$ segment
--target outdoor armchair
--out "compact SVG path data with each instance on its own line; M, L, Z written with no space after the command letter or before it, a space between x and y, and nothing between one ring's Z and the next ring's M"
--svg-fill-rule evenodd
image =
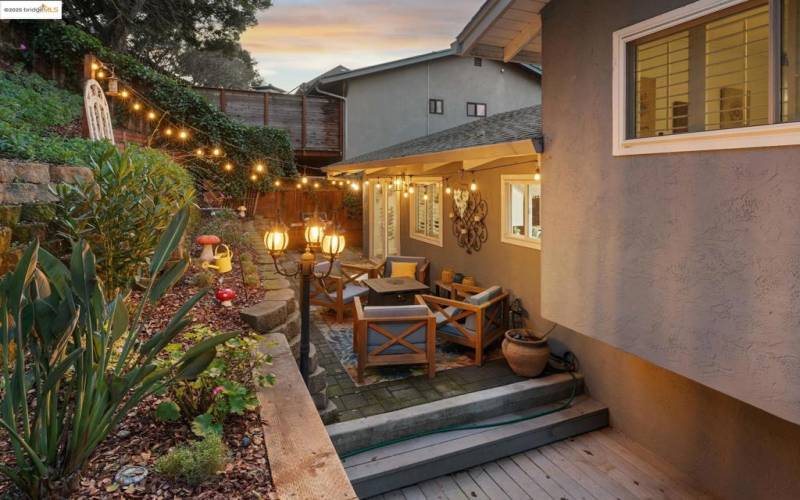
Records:
M314 279L311 284L311 295L310 304L329 308L336 311L337 322L343 322L345 311L353 309L353 302L356 297L364 297L368 294L369 289L357 283L358 274L348 270L348 268L335 261L330 275L323 279ZM315 271L322 273L326 272L331 264L328 260L315 264Z
M426 364L429 379L435 376L435 318L420 296L416 296L416 305L392 306L372 306L362 307L360 297L355 297L354 347L358 358L357 371L358 381L363 382L364 371L366 367L375 366L418 364Z
M508 293L503 292L499 285L486 288L457 284L453 284L453 293L456 299L451 299L424 294L422 298L432 311L436 319L436 333L440 339L469 347L475 350L475 362L478 366L483 364L484 349L501 337L507 329L508 319Z
M423 284L430 285L429 278L429 263L427 257L411 256L388 256L378 271L379 276L388 278L392 276L392 264L395 262L411 262L416 263L415 279Z

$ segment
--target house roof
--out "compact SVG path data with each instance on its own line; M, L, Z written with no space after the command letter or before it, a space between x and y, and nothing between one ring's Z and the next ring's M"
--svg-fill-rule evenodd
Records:
M336 167L423 155L459 149L532 139L542 135L541 116L541 105L537 105L497 114L425 136L354 157L327 167L336 171Z
M301 83L296 89L298 94L306 94L314 90L318 83L323 79L327 77L344 73L351 71L350 69L342 65L338 65L333 68L319 75L310 81Z
M388 70L399 68L419 63L456 55L455 49L451 47L447 49L427 53L415 56L357 69L329 76L323 76L320 80L321 83L326 84L337 82Z
M481 57L507 62L532 63L539 63L541 52L541 20L540 11L551 0L486 0L457 37L452 46L459 55Z

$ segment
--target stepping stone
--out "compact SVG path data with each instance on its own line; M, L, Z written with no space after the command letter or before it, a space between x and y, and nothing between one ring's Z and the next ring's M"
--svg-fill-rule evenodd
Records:
M290 288L290 283L287 279L283 278L276 278L274 279L266 279L263 283L263 287L267 290L273 290L286 289Z
M281 301L286 302L287 314L291 314L296 311L298 305L296 300L294 290L286 288L288 289L271 290L265 293L264 298L265 301Z
M240 316L243 321L260 333L267 333L284 323L287 319L286 304L275 301L265 301L240 310Z

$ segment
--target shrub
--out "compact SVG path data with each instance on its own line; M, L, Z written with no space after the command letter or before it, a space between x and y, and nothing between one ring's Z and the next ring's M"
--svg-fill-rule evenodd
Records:
M201 219L198 231L201 234L212 234L218 236L224 244L237 248L245 246L247 242L247 236L237 215L233 210L227 209L215 210L214 213Z
M95 449L144 398L168 389L175 383L195 379L216 357L216 346L232 338L231 334L210 336L169 361L156 364L155 360L164 349L191 321L185 316L205 294L205 290L197 294L181 307L169 323L147 340L141 338L145 303L156 304L188 268L188 259L183 259L164 269L185 230L189 213L182 209L162 235L149 263L148 272L152 279L132 313L125 301L126 291L107 303L96 273L95 256L84 241L74 246L68 267L34 243L27 247L14 271L0 278L0 343L2 347L2 376L4 391L0 406L0 426L8 435L15 460L0 467L0 472L30 497L66 498ZM16 346L13 367L9 359L12 344Z
M58 197L56 223L61 234L73 241L83 239L89 242L97 255L98 273L108 293L113 294L114 290L128 286L144 267L157 242L158 232L164 229L175 212L192 202L194 194L191 176L180 166L171 161L166 155L148 148L132 147L121 153L110 145L89 163L94 175L94 181L90 183L57 185L56 192Z
M249 169L240 167L233 172L226 172L202 159L190 159L192 168L203 172L203 176L214 182L219 190L238 196L253 188L263 191L270 189L273 176L294 176L297 172L294 164L292 148L287 133L278 129L240 124L212 106L208 101L181 82L143 64L132 56L114 51L106 47L96 38L77 27L58 22L48 23L32 23L25 26L32 32L31 48L37 54L64 65L67 70L77 71L82 65L82 58L88 53L92 53L106 63L113 65L118 76L132 83L156 105L167 111L175 121L187 123L208 135L202 139L217 144L231 145L226 150L227 160L239 165L251 165L259 161L269 160L271 175L263 176L257 184L249 180ZM202 145L191 140L185 145L187 152Z
M193 442L188 445L177 447L158 459L156 463L156 471L173 479L183 480L192 485L196 485L206 481L222 469L227 461L228 449L218 434L211 434L198 441Z
M181 381L171 386L167 396L178 405L184 418L192 421L193 431L200 436L219 430L227 417L231 414L240 415L257 407L256 388L272 385L274 381L270 375L253 378L253 369L271 361L271 356L261 353L257 349L257 344L262 338L256 335L240 333L218 347L218 356L212 361L207 370L191 381ZM202 325L186 333L183 338L194 343L201 343L219 334L212 329ZM184 355L185 346L180 343L173 343L166 346L165 350L169 355L159 362L170 365Z
M207 288L213 285L215 280L215 276L212 272L205 270L196 273L193 277L192 282L194 286L201 288Z
M38 75L24 72L20 67L16 67L10 72L0 71L0 122L12 125L16 128L37 132L46 132L49 127L68 124L80 118L83 100L80 95L60 89L53 83Z

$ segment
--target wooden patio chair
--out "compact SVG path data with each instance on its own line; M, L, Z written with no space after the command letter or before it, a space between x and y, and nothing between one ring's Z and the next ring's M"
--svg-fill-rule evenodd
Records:
M499 286L484 288L453 283L453 293L456 299L451 299L429 295L422 295L423 299L435 315L437 327L437 335L440 339L469 347L475 350L475 363L479 366L483 364L483 350L501 337L507 329L508 319L508 293L503 292ZM464 300L457 300L460 296Z
M417 305L393 306L362 306L359 296L354 299L355 314L354 329L354 348L358 357L357 376L359 383L363 382L364 369L371 366L403 365L412 364L426 364L428 378L435 377L435 318L420 296L416 296Z
M416 273L415 279L423 284L430 285L429 278L429 263L427 257L409 256L393 256L395 255L386 257L383 263L378 270L378 275L381 277L392 277L392 262L412 262L417 263L415 275Z
M365 297L369 292L368 288L357 283L360 273L357 271L353 271L347 266L335 261L330 275L326 278L312 281L311 285L310 304L329 308L336 311L337 322L342 322L346 311L353 309L355 297ZM315 264L315 272L326 272L331 263L327 261Z

